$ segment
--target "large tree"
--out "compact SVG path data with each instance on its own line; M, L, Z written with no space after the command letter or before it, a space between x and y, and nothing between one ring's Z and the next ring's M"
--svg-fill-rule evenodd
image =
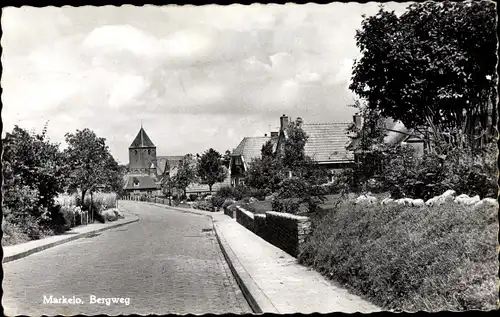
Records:
M76 133L67 133L65 136L68 147L65 151L65 154L69 168L68 191L73 192L80 190L81 194L82 204L87 193L91 194L99 188L110 186L116 186L119 181L119 168L109 151L104 138L98 136L87 128L83 130L77 130Z
M202 154L199 158L198 169L197 173L200 178L201 183L209 185L210 194L212 191L212 187L216 182L220 182L224 181L227 176L227 169L225 169L222 163L222 158L221 154L214 149L210 148Z
M197 163L192 154L186 154L181 160L177 168L177 173L173 176L172 181L173 186L180 191L186 196L186 189L189 185L197 180Z
M14 218L21 219L26 216L32 216L39 219L42 215L50 216L54 205L54 198L60 193L64 191L64 184L66 171L62 154L59 150L59 145L49 141L46 134L47 126L43 129L42 133L31 133L15 125L12 133L7 133L3 142L3 205L11 211Z
M273 149L273 145L271 141L267 141L262 147L261 152L261 158L254 158L249 164L247 172L246 170L245 184L253 188L265 190L269 193L275 192L279 187L280 182L284 179L282 172L283 166L281 160L274 157Z
M382 6L376 15L364 18L361 29L356 32L356 42L363 56L354 64L352 82L349 88L366 101L366 106L383 116L402 121L409 128L418 128L424 126L430 129L432 138L437 150L443 150L444 145L471 147L477 145L476 139L482 134L493 135L496 131L496 75L497 51L495 4L491 2L445 2L426 2L413 4L399 17L393 12L386 11ZM461 139L460 135L466 135L466 140Z

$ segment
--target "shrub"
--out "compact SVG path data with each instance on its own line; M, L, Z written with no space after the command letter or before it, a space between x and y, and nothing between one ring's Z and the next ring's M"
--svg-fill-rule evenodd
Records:
M312 266L358 293L362 293L384 308L409 311L466 310L480 310L495 309L498 295L497 280L498 265L497 252L498 210L494 207L485 207L475 210L470 206L451 204L430 208L414 208L390 205L361 206L343 202L313 225L314 230L302 249L298 258L301 263Z
M314 212L318 210L321 203L325 201L325 197L324 195L326 191L322 185L313 185L305 179L301 177L292 177L282 181L280 184L280 188L277 192L277 199L273 200L273 205L272 203L273 210L280 212L295 213L302 212ZM307 209L304 211L303 208L298 208L303 204L307 204Z
M213 206L217 208L221 208L223 205L226 199L227 198L221 197L216 195L211 198L211 202Z
M203 200L195 202L194 201L193 208L207 211L211 211L213 207L211 202Z
M189 194L189 201L196 201L198 199L198 195L196 194Z

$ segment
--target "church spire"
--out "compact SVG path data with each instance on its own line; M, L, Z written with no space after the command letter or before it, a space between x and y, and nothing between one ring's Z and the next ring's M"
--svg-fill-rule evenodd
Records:
M155 146L143 128L142 123L142 119L141 122L141 127L139 132L134 140L130 146L130 148L139 148L148 147L150 148Z

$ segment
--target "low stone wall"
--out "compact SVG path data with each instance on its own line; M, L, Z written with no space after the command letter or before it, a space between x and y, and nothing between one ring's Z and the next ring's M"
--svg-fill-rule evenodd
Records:
M295 257L299 254L300 245L304 243L306 237L310 232L310 219L307 217L271 211L272 212L266 212L266 223L267 241L278 247Z
M268 236L267 232L266 219L266 215L264 214L254 214L254 233L266 240L268 240L267 237Z
M301 246L310 232L311 228L311 223L309 217L299 216L285 213L281 213L270 211L263 214L254 214L240 207L236 207L236 221L246 228L262 238L293 256L297 257Z
M236 209L237 207L233 205L228 206L223 208L225 214L231 217L232 218L236 218Z
M250 212L238 206L236 208L236 219L238 223L239 223L249 230L253 232L255 232L255 224L254 217L253 213Z

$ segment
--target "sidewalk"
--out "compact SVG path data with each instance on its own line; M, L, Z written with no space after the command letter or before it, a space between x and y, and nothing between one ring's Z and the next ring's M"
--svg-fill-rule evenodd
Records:
M264 240L242 226L233 219L221 212L210 212L193 209L171 207L159 204L153 204L161 207L212 217L214 224L214 228L222 250L235 277L252 309L257 313L312 313L316 312L323 313L337 312L350 313L360 312L367 313L381 311L382 309L336 285L315 271L299 264L295 258Z
M35 240L20 244L9 246L3 246L3 253L4 255L2 263L13 261L58 245L81 238L109 229L121 226L135 222L139 220L139 217L126 211L119 207L126 217L116 221L104 223L94 223L82 226L75 227L68 231L60 235L51 236L43 239Z

